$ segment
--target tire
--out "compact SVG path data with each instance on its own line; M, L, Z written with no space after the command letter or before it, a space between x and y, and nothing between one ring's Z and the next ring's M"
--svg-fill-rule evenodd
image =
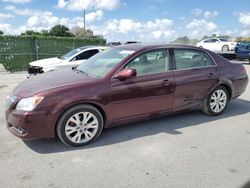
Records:
M229 46L228 45L224 45L222 48L222 51L229 51Z
M199 46L199 48L203 48L203 46Z
M69 146L78 147L87 145L92 142L96 140L100 135L103 129L104 123L102 114L94 107L90 105L76 105L65 111L59 119L56 129L57 133L58 136L63 143Z
M229 95L228 91L225 87L221 86L219 86L212 91L210 93L204 101L203 104L203 109L202 111L206 114L212 116L216 116L222 114L226 108L229 100ZM220 97L219 98L216 96L220 95Z

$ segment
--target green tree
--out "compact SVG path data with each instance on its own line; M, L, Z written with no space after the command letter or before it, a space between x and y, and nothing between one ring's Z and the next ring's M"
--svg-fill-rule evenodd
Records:
M189 44L190 39L186 36L182 37L180 37L174 40L172 43L181 44Z
M50 36L50 32L47 30L42 30L41 33L41 35L46 36Z
M51 36L55 36L66 37L73 37L73 33L72 35L69 31L69 28L63 25L55 25L57 26L53 26L50 30L49 32Z
M180 37L176 39L173 41L172 42L172 43L179 44L185 44L194 45L198 42L200 41L197 39L190 39L186 36L183 37Z
M79 27L75 27L71 29L70 32L76 37L81 37L79 38L83 37L87 37L87 38L95 36L93 35L93 31L89 29L85 30L84 28Z
M5 33L2 31L0 31L0 35L3 35Z
M20 34L22 35L40 35L40 33L32 30L28 30L23 33Z

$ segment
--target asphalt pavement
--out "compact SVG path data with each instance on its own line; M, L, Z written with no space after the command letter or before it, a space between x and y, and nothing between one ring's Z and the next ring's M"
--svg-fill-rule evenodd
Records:
M198 112L191 112L139 123L130 124L106 130L97 141L89 146L75 149L64 146L58 139L43 139L31 141L24 141L14 136L5 128L4 109L4 99L18 83L27 78L25 73L19 73L11 74L0 71L0 172L0 187L6 188L27 187L59 187L69 187L90 188L94 187L109 188L131 188L147 187L194 188L234 188L241 187L250 180L250 83L245 93L240 98L230 102L224 114L218 117L210 117ZM250 64L245 64L249 76L250 74Z

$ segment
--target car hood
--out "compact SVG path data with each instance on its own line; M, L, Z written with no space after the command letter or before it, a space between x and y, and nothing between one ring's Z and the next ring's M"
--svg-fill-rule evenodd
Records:
M89 77L81 72L75 71L70 68L65 68L67 69L63 69L38 75L30 78L20 83L14 90L13 95L19 98L21 98L33 96L39 93L47 92L51 90L58 89L67 86L71 86L78 84L87 83L94 80L94 78Z
M34 61L28 64L31 66L35 66L44 67L57 64L63 61L63 60L56 57L52 58L49 58L40 60Z

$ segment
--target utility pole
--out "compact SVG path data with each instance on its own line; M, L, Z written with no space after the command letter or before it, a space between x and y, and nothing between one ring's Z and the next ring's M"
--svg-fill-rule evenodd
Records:
M85 12L85 8L83 13L84 15L83 14L84 18L84 34L86 30L86 21Z

